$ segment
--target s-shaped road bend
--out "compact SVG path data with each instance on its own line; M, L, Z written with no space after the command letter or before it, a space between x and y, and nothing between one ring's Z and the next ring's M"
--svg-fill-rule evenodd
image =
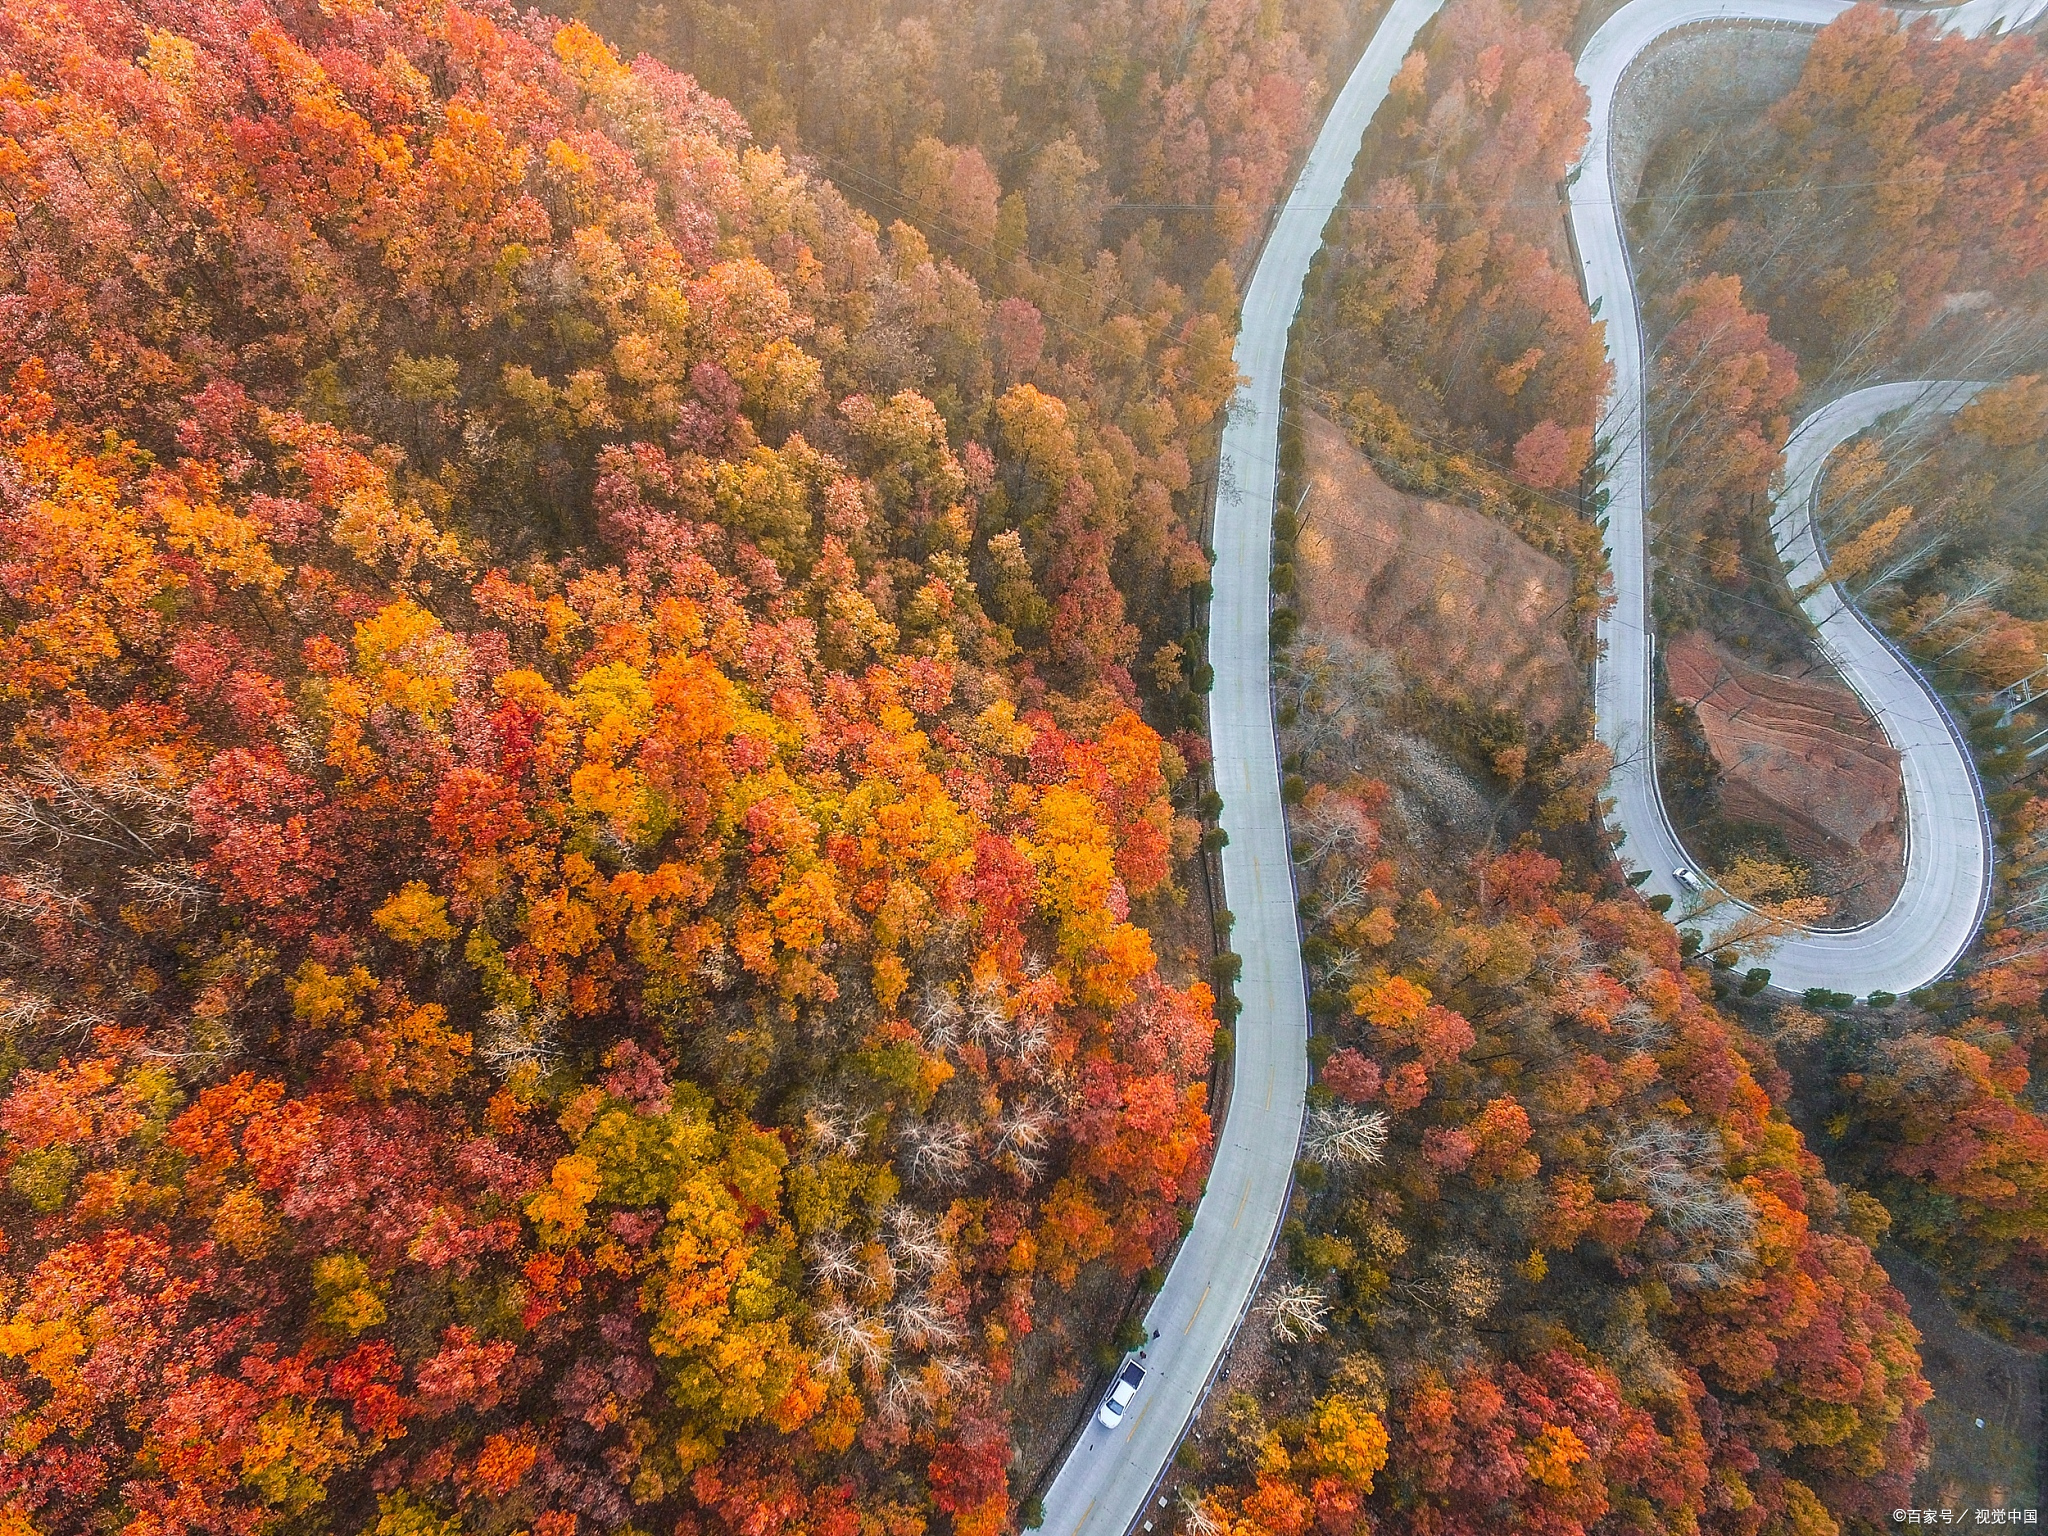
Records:
M1852 930L1801 930L1780 941L1771 958L1772 982L1783 989L1903 993L1937 980L1963 955L1982 920L1991 882L1991 833L1967 748L1932 689L1829 582L1821 581L1824 557L1809 514L1820 473L1832 449L1891 412L1933 413L1957 409L1982 385L1937 382L1882 385L1848 394L1813 413L1793 432L1772 531L1796 592L1812 587L1801 603L1828 657L1862 699L1901 756L1908 861L1900 895L1882 917ZM1602 24L1580 56L1576 72L1591 101L1589 143L1569 187L1569 212L1588 299L1602 308L1615 383L1607 427L1616 445L1607 478L1615 604L1600 626L1601 655L1595 670L1595 719L1601 740L1614 752L1615 830L1626 834L1628 861L1649 871L1644 894L1671 896L1679 921L1698 902L1674 877L1690 861L1660 799L1652 753L1653 657L1647 529L1646 365L1636 293L1612 173L1611 113L1617 89L1631 64L1656 40L1683 27L1759 23L1819 28L1849 8L1847 0L1633 0ZM2048 0L1969 0L1968 4L1934 14L1950 29L1977 32L2031 22Z
M1224 798L1223 880L1242 966L1232 1097L1197 1216L1147 1316L1146 1382L1114 1430L1091 1416L1044 1495L1045 1536L1124 1536L1135 1526L1209 1385L1261 1278L1288 1197L1307 1088L1305 983L1274 727L1269 639L1271 535L1287 337L1328 218L1338 205L1365 131L1416 36L1444 0L1394 0L1332 107L1267 238L1244 299L1234 361L1243 380L1224 429L1214 531L1211 732L1217 786ZM1760 20L1819 26L1848 6L1836 0L1634 0L1597 32L1578 68L1592 98L1593 135L1570 206L1590 299L1604 299L1616 372L1616 419L1641 421L1643 378L1634 289L1608 179L1607 139L1610 98L1628 64L1651 42L1678 26ZM1640 433L1625 430L1610 484L1611 549L1619 602L1601 631L1606 647L1595 681L1601 736L1622 748L1646 738L1649 661L1643 527L1645 472ZM1637 842L1663 853L1654 883L1684 860L1657 796L1646 753L1617 750L1621 821ZM1944 15L1970 29L2031 18L2048 0L1975 0ZM1863 425L1896 406L1939 404L1959 386L1903 386L1920 393L1870 411ZM1856 427L1825 440L1803 482L1808 496L1826 455ZM1817 445L1846 418L1839 412L1816 434L1802 428L1792 451ZM1839 983L1839 965L1806 982L1777 959L1788 986ZM1862 991L1887 986L1897 965L1856 978ZM1892 691L1879 690L1880 717L1891 731ZM1867 946L1854 952L1855 962L1886 963ZM1918 805L1909 771L1908 803Z

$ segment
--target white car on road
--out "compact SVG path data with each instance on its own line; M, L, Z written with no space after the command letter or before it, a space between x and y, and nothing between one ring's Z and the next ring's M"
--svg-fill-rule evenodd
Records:
M1128 1360L1121 1369L1099 1407L1098 1418L1103 1426L1114 1429L1120 1424L1129 1405L1135 1396L1146 1375L1145 1368L1135 1360Z

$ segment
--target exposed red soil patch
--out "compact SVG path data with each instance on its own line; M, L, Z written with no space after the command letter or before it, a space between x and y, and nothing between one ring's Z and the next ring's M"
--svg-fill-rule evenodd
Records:
M1312 412L1302 413L1308 493L1295 554L1307 627L1339 630L1397 655L1403 675L1423 680L1438 694L1508 708L1547 728L1570 710L1582 696L1579 674L1558 620L1572 588L1567 569L1479 511L1401 493L1381 479L1340 428Z
M1903 876L1900 758L1854 693L1837 682L1762 672L1729 653L1701 630L1675 637L1662 651L1670 695L1694 708L1721 777L1720 802L1724 817L1779 827L1792 850L1824 871L1824 884L1845 892L1841 917L1854 921L1883 911L1896 895Z

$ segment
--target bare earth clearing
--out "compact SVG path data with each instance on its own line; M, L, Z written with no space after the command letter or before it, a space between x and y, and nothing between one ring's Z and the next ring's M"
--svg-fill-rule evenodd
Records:
M1753 668L1700 630L1675 637L1662 651L1671 697L1694 707L1721 777L1720 806L1729 820L1761 822L1781 829L1791 850L1820 870L1829 893L1841 893L1840 919L1852 922L1882 913L1897 896L1905 868L1900 826L1901 779L1898 754L1852 691L1827 677L1790 675Z
M1566 569L1478 511L1404 494L1383 481L1339 427L1312 412L1302 416L1309 493L1295 550L1308 628L1341 632L1396 655L1403 677L1421 680L1438 696L1508 709L1547 729L1583 697L1578 671L1554 617L1572 593Z

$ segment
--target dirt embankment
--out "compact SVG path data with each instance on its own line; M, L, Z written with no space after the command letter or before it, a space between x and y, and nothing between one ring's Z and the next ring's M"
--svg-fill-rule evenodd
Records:
M1693 707L1720 775L1720 811L1728 820L1757 822L1780 828L1791 850L1834 878L1823 881L1828 888L1843 893L1841 919L1854 921L1876 916L1892 903L1903 876L1900 758L1853 692L1835 681L1758 671L1730 653L1701 631L1676 636L1662 651L1670 696Z
M1581 694L1580 675L1555 617L1573 590L1567 569L1480 512L1399 492L1380 478L1339 427L1318 415L1302 413L1308 493L1295 554L1307 627L1339 631L1396 655L1403 675L1421 679L1437 694L1507 708L1547 729L1576 704Z
M1742 123L1764 112L1797 84L1814 37L1810 32L1729 24L1690 28L1667 36L1648 47L1622 78L1613 108L1611 161L1614 183L1625 202L1642 193L1645 168L1674 129L1687 134L1710 132L1727 123ZM1598 28L1586 26L1601 9L1610 14L1621 6L1603 3L1580 9L1575 53ZM1649 190L1668 194L1674 189L1653 184Z

